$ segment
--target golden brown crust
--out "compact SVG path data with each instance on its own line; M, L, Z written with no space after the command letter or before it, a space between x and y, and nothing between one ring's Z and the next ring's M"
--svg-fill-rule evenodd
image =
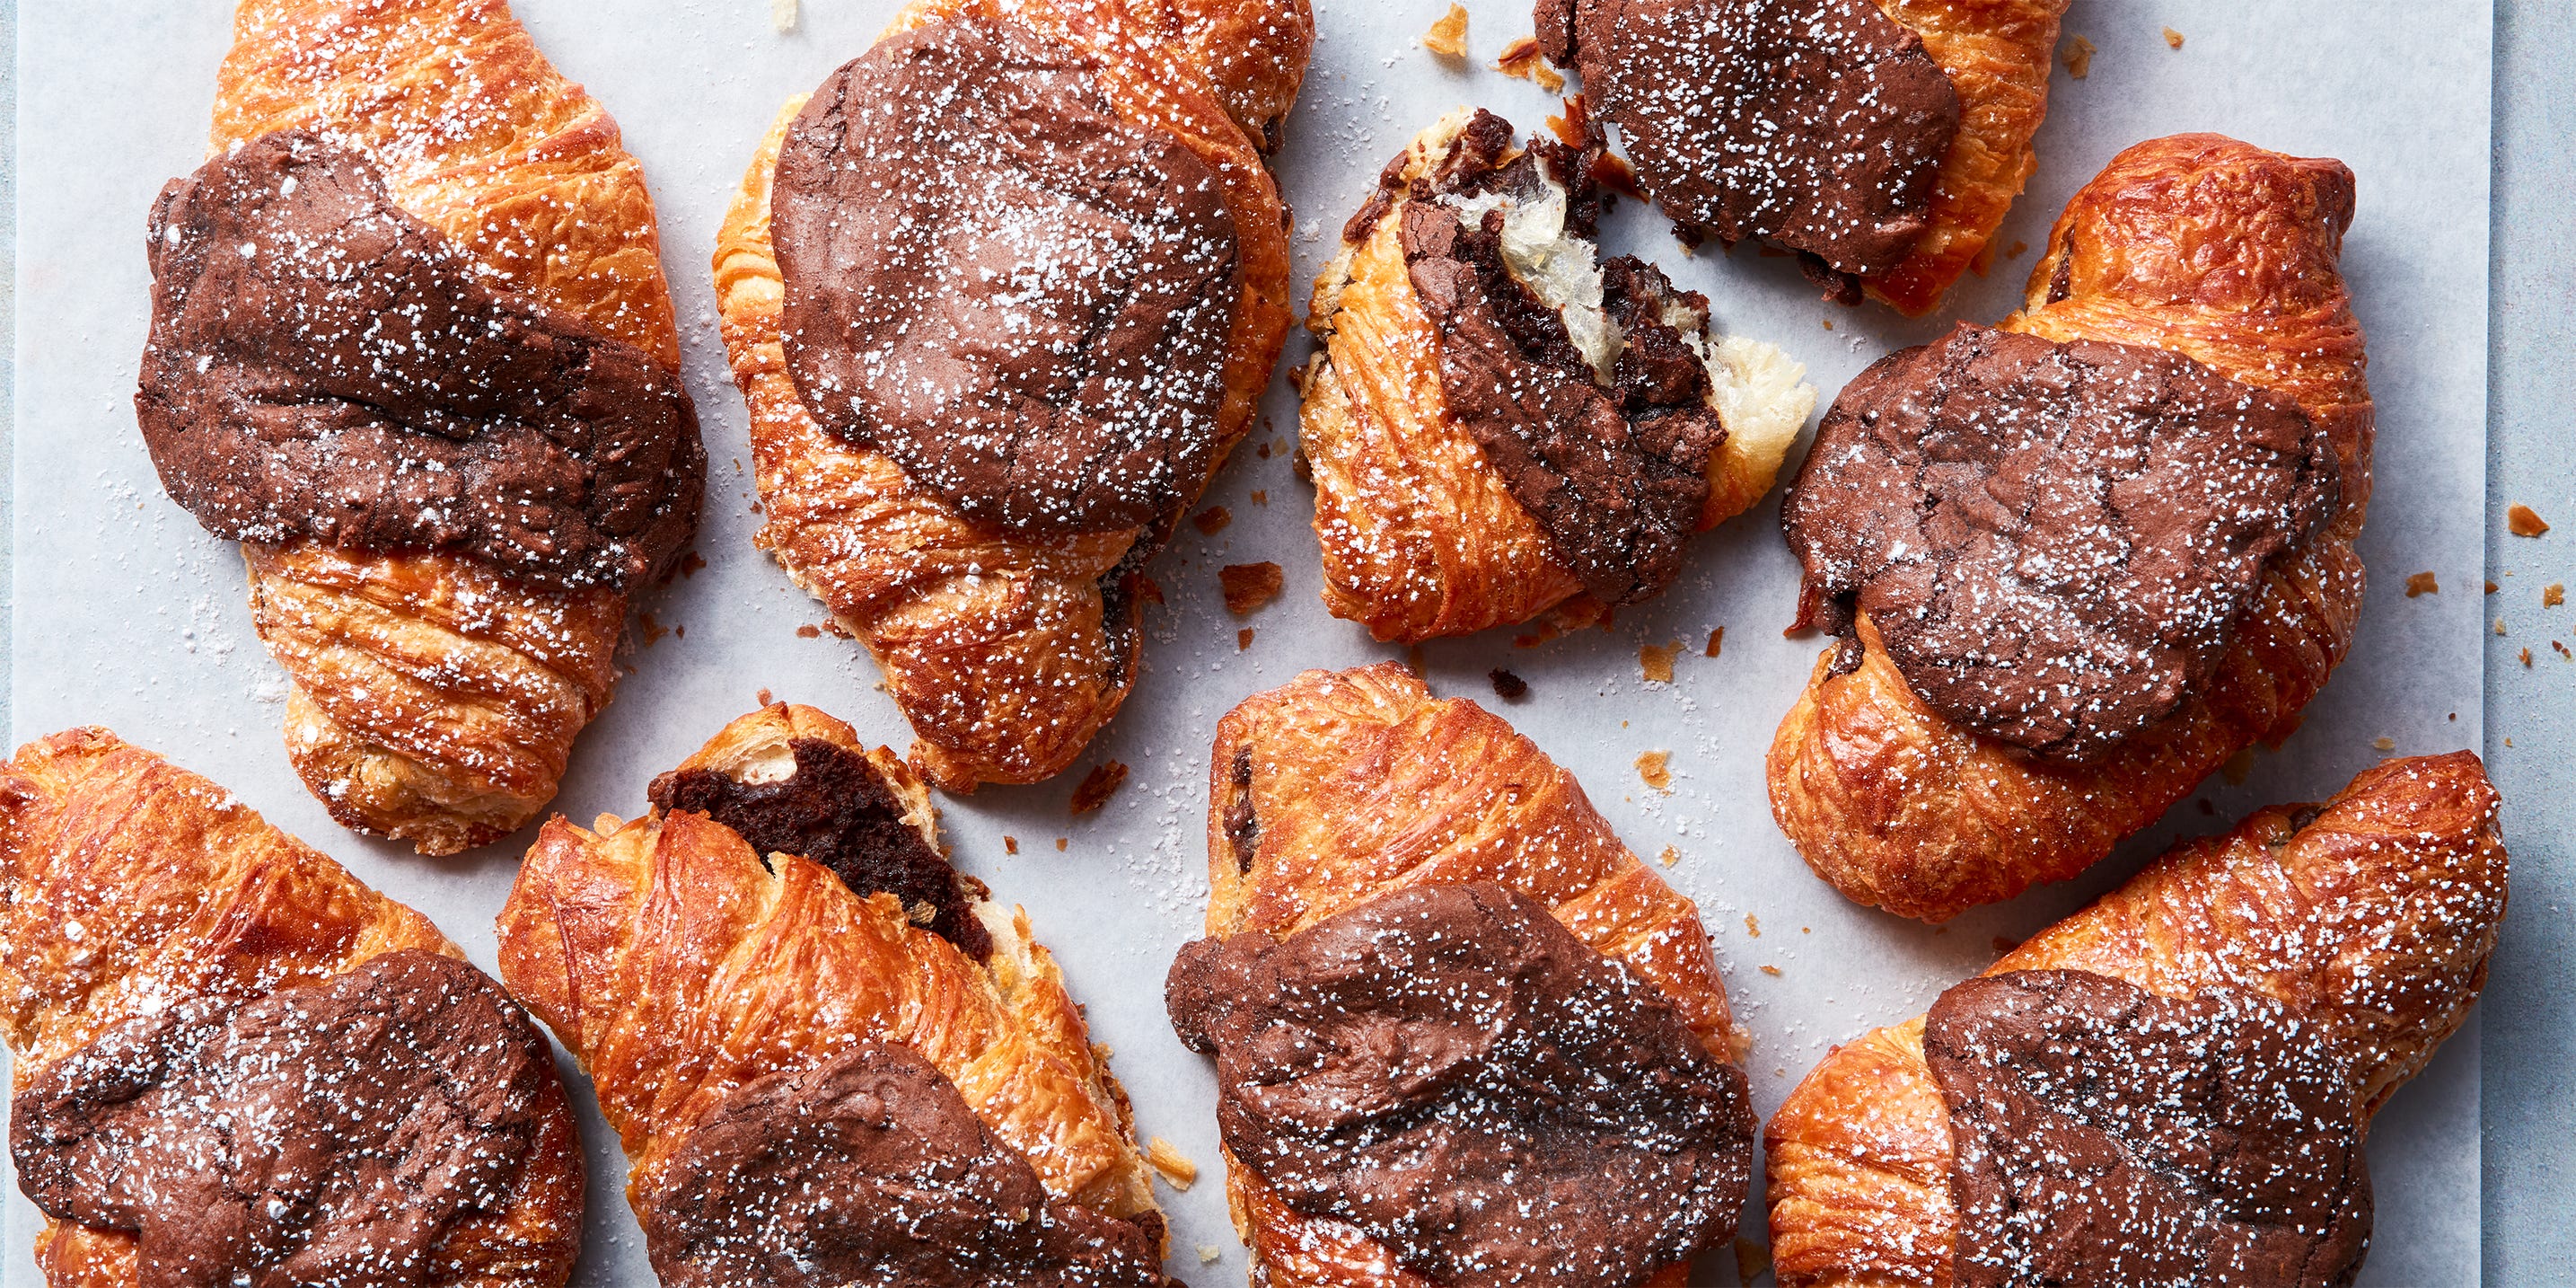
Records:
M0 988L18 1087L114 1025L194 995L220 990L264 991L315 983L402 948L463 956L424 916L360 883L334 861L271 825L221 787L99 729L82 727L26 744L0 774ZM477 1275L460 1282L493 1285L562 1284L578 1250L583 1178L578 1142L558 1087L514 1205L464 1227L477 1256ZM49 1221L35 1251L52 1288L128 1288L138 1282L134 1235Z
M2261 811L2226 836L2182 844L2105 898L2028 941L1985 972L2073 968L2112 977L2166 997L2187 998L2217 985L2263 995L2307 1016L2352 1069L2351 1097L2367 1113L2375 1112L2463 1021L2478 992L2506 901L2508 860L2496 827L2497 797L2473 753L2388 761L2364 773L2309 820L2290 806ZM1923 1058L1921 1016L1838 1048L1804 1078L1766 1129L1773 1259L1783 1285L1949 1285L1956 1219L1949 1196L1950 1116Z
M1776 735L1767 762L1774 816L1813 868L1850 898L1932 922L2082 871L2150 822L2237 751L2286 738L2348 648L2362 595L2362 565L2352 546L2367 506L2372 419L2361 336L2335 262L2352 204L2352 175L2337 162L2292 158L2213 135L2184 135L2128 148L2068 204L2033 275L2028 305L2000 327L2053 339L2114 341L2177 351L2242 382L2290 396L2331 436L2343 466L2342 507L2324 529L2271 567L2215 675L2174 714L2091 764L2054 764L1945 723L1911 692L1865 619L1857 633L1867 652L1858 669L1834 676L1823 659Z
M1135 679L1140 598L1103 592L1138 543L1163 539L1146 528L1042 542L1016 540L968 523L883 456L854 448L812 422L787 375L781 339L783 283L769 239L769 188L783 132L804 101L789 101L753 160L720 231L713 267L726 344L746 404L766 522L757 540L872 653L917 736L911 758L924 775L946 790L967 791L982 782L1033 783L1063 770L1116 711ZM1313 24L1305 0L1206 0L1178 7L916 0L892 24L896 32L973 8L998 22L1015 22L1098 55L1103 92L1122 117L1166 129L1221 176L1241 255L1245 301L1232 329L1217 461L1248 431L1287 328L1288 215L1255 141L1274 132L1302 77Z
M284 128L311 128L362 151L384 171L396 204L466 247L514 286L678 367L678 341L643 174L602 106L550 66L502 0L243 0L218 84L213 150ZM610 697L609 661L628 603L618 593L541 591L451 554L353 554L302 544L249 549L255 626L293 683L287 719L289 752L306 783L345 826L411 841L424 854L446 854L495 840L528 821L551 799L576 735ZM402 697L381 698L389 680Z
M1051 1191L1118 1218L1158 1212L1123 1094L1100 1058L1049 954L1030 939L1026 914L980 900L977 911L996 941L988 963L971 960L946 940L912 924L894 895L858 896L827 870L796 855L763 860L733 831L696 812L654 813L628 823L603 815L589 831L556 816L542 828L499 920L502 977L583 1064L631 1162L630 1201L703 1112L739 1085L774 1071L813 1067L862 1039L901 1043L941 1070L998 1137L1024 1152ZM811 709L778 704L735 721L681 766L736 771L784 755L792 738L818 738L864 752L849 726ZM889 750L868 755L918 813L925 836L935 836L926 790Z
M1300 446L1316 489L1314 528L1323 555L1323 599L1332 615L1363 624L1381 641L1415 642L1527 621L1582 594L1581 582L1553 554L1542 526L1514 497L1469 429L1449 413L1441 382L1436 333L1412 285L1400 240L1404 199L1399 197L1372 225L1366 237L1322 270L1310 295L1307 325L1321 343L1301 385ZM1747 395L1720 411L1729 432L1706 466L1710 489L1697 526L1704 531L1749 509L1771 488L1788 447L1813 405L1814 391L1797 383L1802 371L1766 347L1730 340L1721 357L1742 371ZM1428 175L1469 115L1461 110L1421 133L1401 157L1406 181ZM1773 358L1789 369L1768 370Z
M1961 110L1960 126L1936 181L1930 223L1906 258L1886 274L1866 282L1869 293L1912 317L1931 312L1963 271L1990 260L1990 241L2037 164L2031 141L2044 118L2060 18L2070 0L1878 0L1890 17L1922 38L1927 53L1953 83Z
M1219 721L1211 769L1209 934L1220 937L1256 931L1281 938L1346 908L1415 883L1498 882L1544 902L1579 939L1626 964L1661 990L1716 1056L1731 1063L1739 1057L1726 994L1695 905L1656 876L1622 845L1572 777L1506 722L1466 700L1435 700L1409 669L1384 663L1345 672L1306 671L1285 687L1249 698ZM1397 1268L1387 1251L1345 1224L1297 1215L1229 1156L1228 1190L1238 1229L1272 1288L1427 1288L1427 1281ZM1257 825L1248 867L1237 857L1247 818ZM1650 1281L1656 1288L1683 1283L1688 1267L1675 1266Z

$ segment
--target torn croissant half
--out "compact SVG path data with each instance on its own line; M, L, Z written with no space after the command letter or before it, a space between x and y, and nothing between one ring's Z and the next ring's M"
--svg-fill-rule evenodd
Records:
M0 771L0 976L13 1069L10 1144L20 1186L46 1216L32 1250L49 1288L123 1288L174 1283L561 1285L581 1244L583 1156L549 1045L525 1013L420 913L363 884L330 858L278 829L224 788L98 728L80 728L27 743Z
M1602 260L1594 240L1610 165L1576 101L1559 123L1566 138L1515 141L1511 124L1487 111L1460 109L1426 130L1384 168L1377 188L1343 231L1343 249L1315 281L1306 324L1321 343L1301 382L1301 451L1314 483L1327 608L1387 641L1416 641L1528 620L1569 600L1611 607L1655 596L1682 570L1688 538L1752 507L1770 488L1816 397L1801 368L1770 344L1717 332L1705 297L1674 288L1658 269L1630 256Z
M533 818L555 793L578 734L611 698L615 650L631 600L669 572L694 533L704 464L643 174L603 106L549 65L507 6L492 0L241 0L218 86L209 162L165 191L153 221L154 322L136 405L165 487L213 533L242 540L256 633L288 676L284 737L299 776L339 823L445 855L498 839Z
M1772 1255L1781 1284L1805 1286L2228 1282L2304 1287L2351 1282L2369 1238L2369 1181L2359 1148L2372 1117L2464 1021L2478 995L2507 901L2508 859L2497 828L2498 799L2473 753L2384 761L2325 804L2264 809L2227 835L2181 844L2115 891L2023 944L1920 1016L1836 1048L1792 1092L1766 1129Z
M1505 721L1467 700L1437 700L1409 670L1392 663L1343 672L1312 671L1238 706L1218 724L1210 773L1208 937L1184 948L1167 981L1167 1005L1186 1044L1215 1056L1232 1216L1254 1260L1253 1282L1280 1288L1419 1288L1432 1283L1679 1287L1694 1254L1730 1240L1750 1177L1754 1124L1739 1063L1744 1048L1698 910L1624 846L1572 776Z
M631 1164L629 1195L662 1283L823 1285L855 1281L1135 1285L1160 1288L1164 1230L1126 1102L1025 912L1002 905L944 861L926 788L891 750L863 746L848 726L812 708L777 704L737 719L652 787L653 810L631 822L604 815L588 830L557 817L543 827L498 922L503 976L585 1067Z

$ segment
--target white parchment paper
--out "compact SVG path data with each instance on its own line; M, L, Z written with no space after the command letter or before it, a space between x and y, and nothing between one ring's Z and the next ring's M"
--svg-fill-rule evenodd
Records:
M1766 1114L1829 1045L1918 1012L1944 987L2127 874L2174 836L2216 831L2263 802L2324 797L2380 757L2480 746L2489 62L2488 6L2345 0L2077 0L2064 29L2096 46L2085 80L2058 71L2036 176L2001 233L1991 277L1966 279L1932 320L1822 304L1788 261L1755 253L1684 255L1658 218L1629 204L1606 226L1607 251L1641 253L1713 300L1722 327L1780 342L1825 396L1883 351L2007 313L2063 200L2123 145L2170 132L2214 129L2292 153L2341 157L2359 174L2359 209L2343 260L2368 334L2379 427L2376 492L2362 545L2371 587L2354 653L2293 738L2237 784L2218 779L2094 874L1935 929L1851 906L1809 875L1769 819L1761 755L1820 645L1782 638L1797 582L1771 503L1696 543L1692 569L1661 599L1601 630L1517 650L1507 629L1422 650L1432 687L1494 705L1579 775L1636 852L1679 851L1668 877L1700 903L1754 1049L1748 1068ZM198 164L230 15L224 0L30 0L21 6L15 740L96 722L227 784L268 816L432 917L489 969L493 924L527 835L452 860L429 860L340 831L293 777L278 736L284 682L251 633L238 557L163 498L136 432L129 400L148 315L143 223L158 187ZM1170 1193L1176 1272L1195 1285L1242 1284L1246 1265L1224 1216L1209 1069L1173 1039L1160 1002L1165 966L1201 923L1207 737L1225 708L1308 667L1340 667L1399 655L1321 611L1309 492L1290 472L1295 403L1280 381L1259 430L1211 489L1235 522L1212 539L1188 530L1154 570L1170 602L1149 612L1144 675L1120 719L1059 782L942 801L959 863L1032 912L1134 1098L1141 1132L1168 1138L1206 1170L1189 1193ZM650 175L713 469L699 548L710 565L647 606L671 634L632 652L616 701L584 737L555 807L573 818L641 812L645 785L766 690L831 710L899 748L910 736L852 643L794 634L822 613L757 551L742 405L726 377L706 265L723 208L777 106L862 50L897 0L807 0L793 33L773 30L771 0L517 0L546 53L607 103ZM1476 1L1467 68L1441 63L1415 44L1446 0L1321 0L1316 57L1276 166L1298 218L1298 297L1383 160L1445 109L1474 102L1536 130L1553 100L1484 67L1530 20L1516 3ZM2466 1285L2479 1277L2478 1050L2474 1023L2378 1120L2371 1142L2378 1228L2365 1284ZM576 1077L591 1162L591 1213L580 1284L650 1284L613 1143ZM1221 564L1279 562L1288 593L1246 622L1228 617L1215 591ZM1101 812L1072 819L1065 798L1088 765L1114 757L1134 771ZM34 1214L11 1184L2 1283L31 1285ZM1640 644L1683 642L1674 684L1641 680ZM1648 749L1671 752L1672 792L1649 790L1631 766ZM1524 703L1496 703L1483 676L1501 665L1530 681ZM1734 1259L1718 1254L1694 1283L1735 1283ZM2407 598L2406 576L2427 570L2441 593ZM1700 654L1723 625L1722 657Z

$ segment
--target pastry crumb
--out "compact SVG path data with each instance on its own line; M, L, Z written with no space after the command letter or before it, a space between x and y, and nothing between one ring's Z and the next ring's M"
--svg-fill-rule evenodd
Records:
M1993 951L1999 955L2007 954L2019 947L2020 941L2001 935L1996 935L1990 940Z
M693 577L695 573L707 566L707 560L694 549L684 556L679 566L683 578Z
M1704 656L1712 660L1721 656L1722 640L1725 628L1721 626L1712 629L1704 649Z
M2549 531L2551 526L2528 506L2519 503L2509 506L2507 513L2508 529L2512 535L2524 537L2537 537Z
M2087 38L2079 34L2071 37L2062 55L2064 63L2073 79L2083 79L2088 76L2090 64L2096 48Z
M1209 507L1192 516L1191 523L1202 535L1213 536L1231 523L1231 512L1224 506L1218 505Z
M1748 937L1759 938L1762 933L1756 915L1748 913L1743 919Z
M1467 52L1468 11L1460 4L1452 3L1445 14L1432 25L1420 39L1420 43L1432 52L1448 59L1464 59Z
M1548 93L1556 93L1565 86L1565 77L1545 61L1538 42L1532 37L1520 37L1506 45L1494 65L1494 69L1510 76L1532 81Z
M1738 1239L1732 1245L1741 1283L1749 1283L1757 1276L1769 1270L1772 1263L1771 1251L1767 1245L1750 1240Z
M1015 855L1019 852L1019 845L1016 837L1006 834L1003 839L1006 854Z
M1093 812L1104 806L1126 780L1130 768L1118 760L1106 760L1095 766L1075 789L1070 802L1071 813L1081 815Z
M1273 449L1267 442L1256 445L1255 452L1257 458L1266 460L1271 458Z
M1658 861L1667 868L1675 866L1681 857L1677 847L1667 845L1658 856Z
M1069 842L1069 838L1059 836L1054 842L1055 848L1060 852L1065 852L1068 848Z
M1645 645L1641 647L1639 656L1644 679L1649 682L1672 683L1674 679L1674 662L1682 646L1677 639L1661 645Z
M2551 640L2549 645L2564 658L2576 662L2576 652L2571 652L2569 646L2559 640Z
M2384 735L2374 740L2374 749L2383 752L2394 751L2396 743L2393 737Z
M2565 601L2565 588L2563 583L2553 583L2543 588L2542 602L2543 608L2562 606Z
M2165 41L2171 49L2178 50L2183 47L2185 39L2184 35L2174 28L2168 26L2163 29L2162 33Z
M1254 490L1249 494L1249 498L1255 505L1267 507L1267 490Z
M771 690L764 688L757 690L755 699L757 707L766 708L774 704L774 700Z
M2494 620L2493 631L2496 636L2503 636L2507 634L2506 620L2500 616Z
M1146 1160L1161 1177L1176 1190L1187 1191L1197 1180L1199 1172L1198 1166L1163 1137L1154 1136L1149 1139Z
M2438 594L2439 590L2435 574L2429 571L2412 574L2407 578L2405 592L2408 598L2413 598L2427 594Z
M799 24L799 0L770 0L770 14L773 27L776 32L782 34L793 32Z
M1774 977L1780 976L1782 972L1778 966L1765 964L1758 968L1763 974Z
M1256 632L1254 628L1240 628L1237 633L1238 652L1248 650L1255 637Z
M2494 580L2486 580L2484 583L2484 593L2491 595L2497 593L2499 586Z
M1282 568L1276 562L1264 562L1223 566L1219 573L1224 602L1229 611L1238 616L1249 615L1275 599L1281 592L1283 584Z
M2254 763L2254 752L2250 747L2234 753L2221 767L2222 774L2230 784L2242 784L2250 776Z
M2527 647L2520 649L2519 660L2522 666L2528 669L2534 664L2531 650Z
M1223 1252L1220 1246L1207 1244L1201 1244L1196 1247L1197 1254L1202 1265L1214 1264L1222 1258Z
M799 625L795 630L796 637L802 639L814 639L819 638L822 632L819 626L810 623Z
M2007 251L2006 255L2007 259L2016 259L2028 251L2028 243L2023 240L2016 240Z
M660 639L670 633L668 628L662 626L651 612L639 613L645 647L650 648L657 644Z
M1489 671L1488 677L1494 691L1498 697L1507 701L1518 701L1527 695L1530 687L1525 680L1507 669L1496 668Z
M1672 780L1668 765L1670 752L1662 750L1655 750L1639 754L1634 763L1644 783L1660 792L1670 793Z

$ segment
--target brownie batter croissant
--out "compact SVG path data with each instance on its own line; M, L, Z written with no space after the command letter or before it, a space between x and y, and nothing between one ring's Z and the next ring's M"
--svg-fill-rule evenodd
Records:
M1254 1258L1253 1282L1280 1288L1456 1285L1683 1285L1692 1253L1730 1240L1750 1175L1752 1121L1724 989L1696 909L1620 844L1573 779L1503 721L1465 700L1436 701L1407 669L1383 664L1343 673L1311 672L1235 708L1218 725L1211 776L1209 937L1186 947L1171 971L1166 998L1184 1042L1216 1057L1233 1217Z
M1302 379L1301 451L1313 478L1326 607L1384 640L1416 641L1524 621L1579 595L1610 607L1654 597L1680 572L1688 538L1752 507L1768 489L1816 398L1800 367L1769 344L1715 333L1705 297L1675 289L1658 269L1632 256L1598 259L1594 223L1607 203L1601 135L1585 124L1578 99L1560 124L1567 138L1515 142L1510 123L1488 112L1459 110L1425 131L1385 167L1377 188L1343 230L1343 250L1315 281L1307 324L1322 344Z
M1799 621L1842 634L1778 730L1767 761L1773 813L1809 864L1848 897L1931 921L2082 872L2242 749L2286 738L2350 645L2364 574L2354 546L2369 496L2373 418L2362 341L2336 261L2354 202L2353 175L2337 161L2295 159L2214 135L2185 135L2132 146L2071 200L2034 272L2025 309L1991 331L1964 326L1940 343L1891 355L1852 382L1826 417L1782 513L1805 570Z
M1539 0L1533 15L1539 48L1550 61L1578 71L1586 99L1615 127L1644 187L1686 238L1764 239L1796 252L1805 271L1839 301L1857 304L1864 290L1911 316L1929 313L1963 271L1991 260L1991 238L2036 165L2031 142L2045 116L2062 0Z
M786 109L754 158L721 231L714 268L726 342L747 403L766 524L757 540L872 653L917 736L912 761L943 789L1038 781L1063 769L1115 713L1135 677L1147 566L1252 419L1287 328L1288 215L1264 161L1304 72L1313 25L1305 0L1256 0L1166 9L1142 4L915 0L874 47Z
M2496 828L2497 797L2472 753L2382 762L2325 805L2263 810L2227 836L2183 844L2100 901L2030 940L1917 1018L1837 1048L1792 1092L1765 1132L1772 1255L1782 1285L1999 1285L2222 1282L2268 1288L2314 1288L2353 1281L2370 1234L2369 1177L2359 1148L2372 1117L2463 1022L2480 989L2507 899L2507 857Z
M47 1217L33 1254L50 1288L127 1288L171 1284L561 1285L579 1248L584 1183L581 1152L549 1046L522 1010L419 913L363 885L327 857L278 830L217 785L91 727L30 742L0 772L0 984L14 1065L9 1142L21 1187Z
M154 320L135 405L164 486L212 532L244 541L256 631L289 677L285 737L299 775L339 822L444 855L497 839L531 818L554 794L576 736L611 697L614 650L631 597L668 573L694 532L704 465L642 174L602 107L549 66L504 4L478 0L243 0L219 81L211 161L166 189L153 215Z
M1003 908L943 860L926 789L890 750L865 750L848 726L810 708L778 704L736 720L652 788L653 811L631 822L604 815L588 831L557 816L543 827L499 920L502 975L585 1067L631 1164L629 1194L661 1282L705 1288L939 1284L1161 1288L1164 1230L1124 1097L1024 913Z

